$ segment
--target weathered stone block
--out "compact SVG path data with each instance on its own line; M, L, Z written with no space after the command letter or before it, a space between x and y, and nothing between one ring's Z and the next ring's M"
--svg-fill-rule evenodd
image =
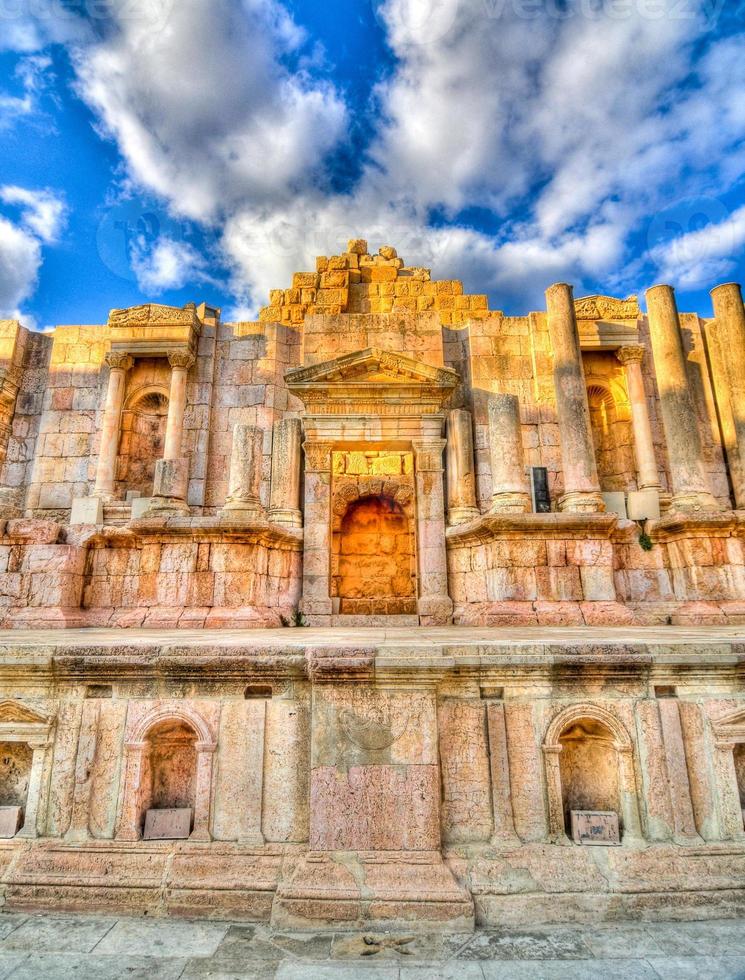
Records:
M89 497L78 497L73 499L72 503L69 523L72 525L85 524L98 525L103 523L103 501L98 497L87 496Z

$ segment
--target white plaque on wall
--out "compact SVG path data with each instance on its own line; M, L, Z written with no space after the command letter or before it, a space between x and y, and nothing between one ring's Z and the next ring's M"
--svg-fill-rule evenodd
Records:
M594 845L620 845L619 819L617 813L606 811L585 811L571 810L571 819L572 838L576 843Z
M192 808L172 808L170 809L150 809L146 812L143 839L150 840L184 839L189 837L191 830Z
M14 837L22 825L23 821L23 809L19 806L0 806L0 838L5 839Z

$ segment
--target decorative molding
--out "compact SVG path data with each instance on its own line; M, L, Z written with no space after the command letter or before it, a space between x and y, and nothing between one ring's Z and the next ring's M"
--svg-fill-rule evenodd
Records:
M620 348L616 351L616 356L622 365L635 362L641 363L646 352L646 347L640 344L638 345L627 345Z
M549 725L542 746L544 753L561 752L560 738L564 731L573 724L588 719L597 722L607 728L613 737L615 750L624 752L632 750L633 744L628 732L622 722L608 710L591 702L583 702L568 707L557 714Z
M105 356L105 360L108 366L113 370L120 370L125 372L130 371L134 364L134 360L130 354L120 351L110 351Z
M312 442L306 441L302 444L305 456L305 468L307 472L331 472L333 443L327 442Z
M145 304L134 307L110 310L108 325L120 327L149 324L186 324L191 325L197 321L196 309L193 304L187 304L182 308L156 304Z
M179 368L187 370L195 363L195 356L191 351L182 349L169 350L167 356L171 368Z

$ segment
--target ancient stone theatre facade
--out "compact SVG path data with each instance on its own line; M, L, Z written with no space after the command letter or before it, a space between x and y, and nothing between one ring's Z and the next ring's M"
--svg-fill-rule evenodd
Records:
M224 323L215 307L147 305L111 311L107 323L33 333L15 321L0 321L0 893L8 907L90 908L261 919L282 927L438 923L441 928L630 916L730 914L745 909L745 315L738 285L713 289L713 317L679 312L671 286L649 289L643 314L635 298L577 297L566 283L548 287L544 309L513 317L489 308L487 298L402 261L394 248L355 241L272 293L257 322Z

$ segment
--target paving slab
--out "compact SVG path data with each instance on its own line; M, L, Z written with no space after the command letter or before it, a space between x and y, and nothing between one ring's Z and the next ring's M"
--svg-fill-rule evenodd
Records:
M648 961L655 971L655 975L663 980L745 980L745 957L731 956L695 956L693 957L669 957L662 959L651 957Z
M79 954L60 953L32 955L25 959L9 976L14 980L78 980L177 980L182 975L186 962L182 959L171 959L142 956L126 956L116 957Z
M38 914L29 917L21 924L10 932L0 944L0 950L22 949L35 952L58 952L85 953L91 951L117 923L117 919L97 916L56 915Z
M576 960L490 961L482 963L485 980L658 980L658 976L647 961L635 959L599 961L595 959L580 960Z
M96 955L134 955L146 950L150 956L187 958L213 955L230 928L227 923L165 919L133 919L120 919L96 947Z

